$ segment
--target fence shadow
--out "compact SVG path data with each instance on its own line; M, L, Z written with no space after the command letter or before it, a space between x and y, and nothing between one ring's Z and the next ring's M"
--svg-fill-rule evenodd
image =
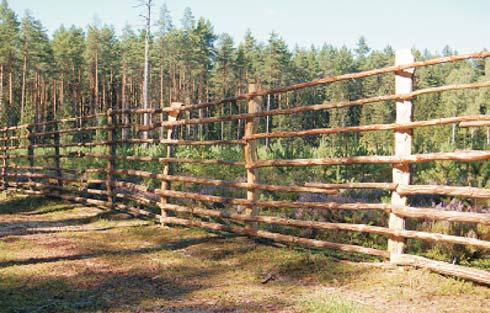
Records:
M329 281L331 277L341 282L348 281L353 275L345 275L342 265L326 257L322 257L321 268L312 263L308 254L289 249L282 249L261 244L257 241L231 234L225 234L217 232L180 239L171 236L163 239L160 231L151 232L151 228L143 228L134 234L145 234L145 241L152 245L120 250L109 246L90 246L89 251L83 251L84 244L89 243L94 238L84 235L76 240L77 250L70 255L39 256L22 259L7 260L0 263L0 274L2 278L0 285L0 306L7 312L95 312L107 310L120 311L133 311L147 303L162 303L161 311L178 312L239 312L258 311L263 304L262 300L238 301L226 301L209 304L209 299L201 298L197 299L190 294L216 288L216 280L226 284L235 284L227 280L239 269L256 286L263 286L261 282L264 276L271 272L278 275L277 280L296 282L318 275L322 272ZM134 260L144 260L149 255L166 251L175 251L180 261L167 267L149 266L133 267ZM110 217L114 212L101 212L95 216L63 220L61 214L59 220L43 222L44 227L54 223L61 225L88 224L99 216ZM117 266L102 270L87 265L114 258L125 264L123 272ZM66 264L76 264L76 275L61 274ZM185 228L173 228L177 237L186 232ZM40 274L32 275L32 268L43 268ZM164 255L160 258L162 263L169 262ZM59 233L62 238L70 235ZM287 305L278 302L278 307ZM55 275L51 271L61 273Z
M36 211L54 201L54 199L49 197L43 196L29 196L27 197L21 197L7 198L6 200L0 201L0 215L5 214L11 214L28 213L35 214ZM66 206L61 206L57 205L55 210L62 210L66 208L73 208L76 204L66 203Z

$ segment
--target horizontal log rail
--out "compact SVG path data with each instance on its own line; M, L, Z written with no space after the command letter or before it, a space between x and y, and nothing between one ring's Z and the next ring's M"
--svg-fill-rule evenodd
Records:
M275 233L259 230L253 230L240 227L224 225L222 224L206 222L195 220L190 220L173 217L163 217L165 223L186 226L205 228L216 231L223 231L259 238L263 238L296 245L302 245L317 248L322 248L333 249L348 252L359 253L377 256L388 259L389 255L386 251L382 250L347 244L334 243L320 240L310 239Z
M29 124L21 124L23 125L12 126L1 128L0 129L0 133L4 133L10 131L20 130L25 129L29 127Z
M95 113L97 114L86 115L78 117L73 117L58 119L53 120L45 122L37 123L32 123L28 124L28 126L35 127L39 127L44 126L53 125L61 123L65 123L74 122L78 121L83 120L93 119L101 117L106 117L106 113Z
M463 122L459 124L459 127L465 128L466 127L490 127L490 120L486 119L482 120L476 121L469 121Z
M444 221L468 223L478 223L484 225L490 225L490 214L469 212L445 211L432 208L399 207L395 207L389 208L389 205L384 207L385 212L393 212L401 216L419 219L437 220ZM114 186L121 186L143 192L162 192L160 191L152 191L145 187L135 184L127 182L117 182ZM337 188L341 189L345 186L334 186ZM180 196L181 200L186 197ZM288 206L291 208L296 208L294 206ZM204 200L201 197L199 201Z
M458 222L462 222L477 223L486 225L490 225L490 215L485 213L460 212L450 211L444 211L435 209L406 207L393 207L389 204L377 203L348 203L326 202L308 202L286 201L258 201L254 202L243 199L231 199L223 197L202 195L197 193L170 191L155 190L155 194L162 194L165 196L183 199L189 199L207 202L221 203L231 205L238 205L247 206L254 205L266 208L287 208L296 209L296 208L336 210L376 210L383 211L387 213L392 212L401 216L419 219L440 220Z
M490 189L484 188L468 187L450 186L428 185L398 185L396 190L400 195L404 195L408 196L413 195L435 195L433 194L441 195L459 197L463 197L485 199L490 199Z
M366 183L349 183L337 184L315 183L305 183L305 186L318 188L333 189L378 189L392 191L396 190L397 184L393 183L383 183L370 182Z
M22 166L15 164L11 163L7 165L7 168L18 170L33 171L45 171L43 170L53 171L58 170L69 173L74 173L81 174L86 171L68 168L62 168L48 167L36 166L30 167L32 166Z
M412 255L406 254L401 254L393 260L394 264L398 265L411 266L419 268L424 268L444 275L455 276L481 284L490 285L490 272L481 269L471 268L459 265L451 264L444 262L432 260L419 256Z
M100 125L98 126L82 127L76 128L62 129L53 131L41 132L35 132L31 133L28 137L34 138L35 137L42 137L50 135L61 134L68 134L73 133L88 132L100 130L107 130L114 129L114 126Z
M110 142L106 141L104 142L89 142L81 143L59 144L43 144L27 145L23 145L8 147L0 148L0 151L5 150L21 150L31 148L53 148L60 147L58 148L79 147L90 147L103 146L107 146Z
M211 165L244 166L246 162L235 161L237 162L221 160L203 159L188 159L172 158L160 157L138 156L120 156L122 155L112 156L107 154L93 153L88 153L80 151L75 151L66 154L54 155L40 155L35 157L40 157L48 159L59 157L63 159L66 158L83 158L106 159L110 159L132 161L149 162L170 163L193 164ZM7 157L0 155L0 159L26 159L31 156L24 154L11 154Z
M184 145L244 145L246 142L243 140L180 140L158 139L130 139L126 140L119 140L114 142L121 145L126 143L131 144L161 144Z
M30 187L37 187L39 191L46 190L53 190L79 194L81 195L85 194L102 195L107 195L107 192L104 190L95 189L91 188L77 188L73 187L61 186L51 184L35 182L17 182L18 185Z
M384 164L421 163L437 161L466 161L464 162L490 160L490 151L476 150L470 150L468 151L461 151L446 153L415 154L401 157L395 156L359 156L339 158L313 159L272 160L260 160L251 166L251 168L278 167L312 166L333 165L373 164Z
M330 189L379 189L393 191L397 191L401 196L420 195L441 195L463 197L486 199L490 199L490 190L485 188L468 187L460 186L421 185L401 185L393 183L355 183L335 184L313 183L305 183L305 186L312 187Z
M12 160L21 159L27 159L31 157L30 155L24 154L19 154L15 153L15 154L4 155L0 155L0 159L8 159ZM42 155L43 158L50 158L55 157L54 155Z
M490 116L486 115L474 115L470 116L466 116L435 119L424 121L420 121L405 123L379 124L374 124L361 126L357 126L333 128L328 128L312 129L300 131L277 131L269 133L261 133L255 134L249 137L244 137L245 140L254 140L268 138L284 138L301 137L317 135L321 135L341 133L382 131L393 130L400 130L413 129L421 127L437 126L458 123L462 124L463 121L474 122L478 121L483 122L490 123Z
M57 158L79 158L90 157L90 155L85 155L85 153L80 151L73 151L68 153L59 155L47 154L36 155L36 158L50 159ZM30 155L26 154L10 154L7 156L0 155L0 159L27 159L31 157Z
M159 206L157 202L155 201L142 196L134 195L126 193L121 193L119 192L114 194L115 197L121 199L134 202L143 206L150 207L154 207L158 208Z
M10 164L6 166L8 168L16 170L28 171L45 171L43 170L52 171L59 171L68 173L72 173L80 175L86 174L105 173L106 171L105 169L95 168L91 168L80 170L68 168L64 168L60 167L61 168L51 167L46 167L36 166L32 167L28 166L20 166L16 164Z
M137 184L130 182L117 180L112 182L113 186L126 188L132 191L149 192L150 192L149 188L145 186Z
M7 177L24 178L30 178L49 179L58 180L66 182L76 183L80 183L80 179L74 178L61 177L56 175L51 175L39 173L35 173L26 172L22 173L7 173L6 175Z
M123 156L114 156L99 154L90 154L88 153L83 156L106 159L111 158L118 160L132 161L147 162L172 163L194 164L213 165L218 165L241 166L245 166L245 162L236 161L238 162L221 160L203 159L188 159L174 158L160 157L138 156L129 156L131 155Z
M217 117L187 119L183 119L176 121L172 121L156 123L146 126L142 126L138 128L139 132L152 130L161 127L171 128L177 126L196 124L202 124L213 123L236 120L242 120L250 118L284 115L288 115L302 113L352 107L365 105L375 103L390 101L403 101L410 100L419 96L428 94L462 90L490 87L490 81L480 82L464 84L458 84L427 88L418 90L413 92L401 95L388 95L371 97L348 101L348 100L305 106L299 106L291 108L270 110L251 113L240 114Z
M27 139L27 137L23 136L24 137L16 136L12 136L8 137L4 137L0 138L0 142L12 141L16 141L23 140Z
M169 204L160 204L167 210L171 210L177 212L191 213L196 215L208 217L225 218L243 222L256 222L279 225L290 227L295 227L333 231L343 231L367 233L392 237L399 237L423 240L433 242L441 242L453 244L460 244L469 245L490 251L490 242L474 238L456 236L437 233L433 233L407 230L395 230L384 227L361 224L338 223L298 220L272 216L251 216L214 210L205 209L194 207L187 207Z
M218 196L205 195L197 193L168 190L155 190L155 194L173 198L193 200L206 202L221 203L227 205L255 206L265 208L286 208L295 209L299 208L329 210L373 210L386 212L390 212L391 205L380 203L349 203L327 202L312 202L290 201L271 201L261 200L253 201L245 199L230 198Z
M12 192L16 193L20 193L30 195L40 196L44 196L46 195L45 192L28 189L27 188L7 187L6 190Z
M298 186L289 185L289 186L254 184L245 183L239 182L200 178L185 176L180 176L157 174L143 171L133 170L116 170L111 173L117 175L124 175L155 179L166 181L179 182L191 184L196 184L212 186L218 186L230 188L239 188L249 190L262 190L266 191L289 192L318 193L325 194L336 194L336 190Z
M400 216L417 219L422 219L453 222L469 223L473 223L485 225L490 225L490 214L486 213L461 212L455 211L447 211L438 209L430 208L402 207L404 206L392 206L390 211Z

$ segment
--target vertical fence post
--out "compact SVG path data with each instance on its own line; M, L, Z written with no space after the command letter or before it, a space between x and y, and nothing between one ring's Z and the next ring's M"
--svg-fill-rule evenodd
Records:
M395 130L395 156L406 156L411 155L412 147L412 132L411 128L406 130ZM413 91L413 77L414 69L409 69L396 72L395 81L395 90L397 95L401 95L409 93ZM410 184L411 178L410 171L412 167L408 164L393 164L392 174L393 176L393 183L406 185ZM396 102L396 123L406 123L412 120L413 109L411 100L401 101ZM391 238L388 242L388 250L390 253L390 261L395 262L396 257L403 253L405 244L403 238ZM400 50L396 52L395 61L395 65L409 64L414 62L414 57L410 50ZM389 221L389 228L395 230L401 230L405 229L405 219L390 212ZM407 206L407 197L400 195L397 191L393 191L391 199L392 206Z
M60 137L58 121L54 119L54 139L55 159L54 157L55 164L55 168L57 180L57 184L58 186L62 186L63 185L61 168L60 145Z
M247 140L244 149L244 156L247 175L247 184L257 184L257 174L255 169L250 168L257 160L257 151L256 140ZM248 113L255 113L261 111L261 97L250 97L248 103ZM245 131L245 137L248 137L257 132L257 124L256 118L246 118ZM257 201L257 192L254 188L247 190L247 200L252 201ZM245 214L248 216L256 216L258 213L258 208L255 206L245 208ZM246 229L251 230L257 230L257 222L246 223ZM257 87L256 84L249 84L248 89L249 94L257 91Z
M32 169L34 166L34 157L33 138L33 125L29 124L26 128L26 137L28 142L27 149L28 159L29 163L29 167L31 167L31 171L33 171ZM29 177L28 182L29 180L29 184L31 184L30 188L32 191L33 187L32 184L33 182L32 177Z
M29 165L31 168L34 167L34 153L33 142L34 138L33 133L33 125L29 124L26 129L26 134L28 142L28 146L27 148Z
M3 142L2 161L2 190L5 191L8 189L7 178L7 166L8 156L7 151L8 141L7 143L8 132L6 129L5 132L1 132L3 133L3 139L2 137Z
M168 113L168 121L172 122L177 120L179 113L179 109L183 104L179 102L172 102L170 107L174 110ZM168 197L163 195L159 198L162 205L163 205L161 211L161 219L160 221L162 226L165 224L163 220L167 217L167 213L163 206L168 203ZM164 176L173 174L173 163L169 162L165 162L163 170L163 174ZM174 127L168 127L167 130L166 140L171 140L173 139L176 128ZM172 158L174 154L174 145L170 144L167 144L167 149L166 158ZM171 186L169 181L165 180L162 180L161 187L161 191L170 190Z
M107 111L107 142L109 150L108 153L109 155L107 160L106 177L106 181L107 201L111 204L111 208L114 203L113 192L113 174L115 166L116 147L114 142L115 136L114 137L115 130L113 120L113 111L111 107Z

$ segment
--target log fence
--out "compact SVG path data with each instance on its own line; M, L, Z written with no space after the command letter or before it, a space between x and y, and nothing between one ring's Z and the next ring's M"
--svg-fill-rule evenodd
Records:
M175 102L168 107L145 109L113 109L88 116L63 118L42 123L11 126L0 129L1 185L2 189L36 195L49 195L76 202L122 211L152 219L164 225L190 226L322 249L334 249L346 252L365 254L388 260L393 264L428 268L433 271L490 285L490 272L407 254L406 243L408 239L447 244L467 245L486 253L490 250L490 242L484 239L407 229L406 220L439 221L476 224L490 228L490 215L488 209L478 212L441 210L410 205L410 197L424 195L477 199L489 206L490 190L482 186L452 186L411 184L412 165L439 161L462 162L489 162L490 150L471 150L417 154L412 153L412 134L414 129L448 125L464 127L490 127L490 115L455 116L419 121L412 121L414 100L422 95L490 87L489 81L434 87L414 90L414 71L419 68L474 59L490 58L490 52L485 52L446 57L416 62L409 51L398 51L395 66L355 73L328 77L304 83L266 90L251 83L246 94L210 102L194 104ZM380 131L391 131L394 135L394 155L367 155L317 159L259 159L258 149L263 140ZM315 129L259 132L258 123L263 117L288 116L384 103L395 102L397 120L393 123ZM262 97L385 74L394 74L396 94L341 101L266 110L262 110ZM318 182L313 178L302 185L268 183L268 177L261 174L261 169L274 168L349 166L357 164L383 164L392 169L392 178L385 182ZM379 225L302 219L288 213L285 218L274 214L298 209L328 212L371 212L382 216L386 223ZM380 236L386 239L385 250L346 242L335 242L303 236L302 228L328 232L350 232ZM199 125L201 134L203 125L239 121L237 139L182 138L183 126ZM242 151L244 157L240 160L177 157L176 151L185 146L232 146ZM336 200L345 190L379 189L392 197L389 203L343 202ZM176 173L186 166L241 170L240 178L234 180L212 179ZM203 117L203 110L225 105L239 108L236 114ZM163 138L127 138L130 129L135 136L160 128ZM95 133L106 135L93 141L80 138L67 142L64 137ZM323 201L310 201L298 196L306 194L318 194L330 197ZM284 193L289 200L277 200L266 195ZM137 150L158 151L159 155L137 154ZM149 116L150 124L140 125L143 115ZM288 233L277 231L277 226L283 227ZM241 111L240 106L247 107L246 112Z

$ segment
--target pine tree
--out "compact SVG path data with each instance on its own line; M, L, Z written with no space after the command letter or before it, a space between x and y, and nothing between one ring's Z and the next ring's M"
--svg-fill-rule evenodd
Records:
M235 92L233 84L235 80L234 74L235 72L235 52L234 43L232 37L226 33L221 35L218 40L216 57L214 71L214 80L213 80L216 98L225 98L234 94ZM221 121L220 138L224 140L225 128L225 123ZM220 115L225 115L225 106L221 105ZM232 113L232 108L230 104L230 113Z
M10 111L14 111L14 90L15 86L14 77L16 72L20 46L19 33L19 23L16 15L13 10L10 9L6 0L2 0L0 4L0 89L0 122L7 124L11 124L13 115L9 115Z
M22 79L21 88L20 109L19 118L21 123L32 122L30 116L33 116L32 98L28 103L28 85L33 77L31 77L31 73L33 70L38 73L42 73L45 76L49 75L51 71L50 66L52 63L52 57L51 48L47 34L40 21L35 19L29 12L26 12L25 16L23 17L20 30L22 50ZM31 115L26 118L26 114Z
M262 51L264 62L261 68L260 74L262 87L271 88L290 83L290 78L291 54L285 41L276 33L272 32L270 35L267 46ZM266 119L266 124L265 131L270 132L274 126L280 129L284 129L288 123L289 116L280 116L273 119L269 116ZM268 96L266 100L266 111L279 107L279 103L275 103L273 96ZM269 142L267 139L266 145L268 148Z
M67 29L63 25L53 33L52 47L54 58L54 71L61 81L60 92L60 99L61 115L66 116L80 116L84 115L83 89L85 62L84 58L85 46L85 35L83 29L72 26ZM79 122L77 125L80 126Z
M156 42L155 49L157 50L156 57L158 59L159 69L159 98L160 107L163 108L167 99L165 97L168 86L164 83L169 80L169 68L170 64L168 58L170 57L167 55L168 49L168 35L174 28L170 14L166 4L163 4L160 10L159 18L157 21L157 25Z

